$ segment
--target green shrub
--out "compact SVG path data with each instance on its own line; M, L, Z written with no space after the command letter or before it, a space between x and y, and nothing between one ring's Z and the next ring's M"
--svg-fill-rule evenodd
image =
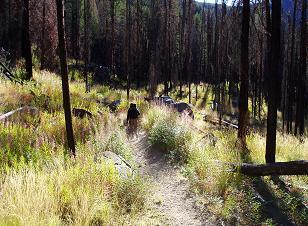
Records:
M121 156L125 159L128 160L132 160L132 151L130 145L127 140L124 133L120 133L122 132L115 130L117 131L112 132L104 143L103 146L102 151L110 151L115 153Z
M172 161L183 163L187 162L189 157L192 144L192 134L189 128L182 125L178 125L172 121L160 120L155 123L149 133L149 140L150 144L159 148L167 152Z
M170 121L175 122L176 118L176 115L174 114L165 107L161 106L151 106L151 107L146 113L145 117L143 117L142 126L145 130L149 132L158 121Z
M34 163L41 159L46 157L50 155L50 151L51 147L46 143L40 144L36 137L36 131L32 128L27 128L21 125L15 124L17 125L12 125L8 127L3 126L3 124L0 124L0 167L4 167L7 166L12 167L16 167L20 164L25 163L30 163L30 162Z

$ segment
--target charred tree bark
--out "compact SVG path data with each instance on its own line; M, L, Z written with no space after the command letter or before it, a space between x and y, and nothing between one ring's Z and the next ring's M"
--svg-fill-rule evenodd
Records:
M111 65L112 75L116 74L115 73L115 69L114 54L115 35L115 2L114 0L110 0L110 5L111 21Z
M301 26L301 30L300 51L300 72L298 80L298 85L297 90L298 88L297 109L297 119L299 128L298 129L299 135L302 136L304 135L304 128L305 112L304 114L305 108L306 82L307 50L306 46L307 36L306 30L307 8L307 4L306 0L302 0L302 5ZM297 132L295 132L295 135L297 135Z
M44 0L43 3L43 10L42 17L43 15L42 28L41 45L41 60L40 64L41 62L40 68L41 70L45 69L45 39L46 27L45 29L46 23L46 0Z
M252 164L248 164L244 163L238 166L239 172L246 175L253 176L269 176L290 175L308 175L308 161L301 161L281 162L273 163L256 165ZM236 165L232 165L236 168L237 168Z
M88 15L89 11L88 6L89 8L89 2L88 0L84 0L84 71L85 87L86 92L90 92L88 81L88 63L89 56L88 51L89 53L88 46Z
M192 72L191 64L192 62L192 42L191 44L192 36L193 17L193 13L192 11L193 9L192 0L189 0L188 3L188 11L187 26L188 28L187 32L186 51L187 49L185 60L186 58L184 67L186 68L187 72L188 83L189 93L188 92L189 98L189 103L191 103L191 90Z
M294 79L295 79L294 75L295 71L294 63L295 53L294 55L295 49L295 22L296 18L297 2L299 1L295 0L294 2L293 19L292 23L291 40L291 44L290 63L288 81L288 108L287 106L288 111L287 118L288 118L287 127L287 132L290 133L292 132L293 115L294 97Z
M29 0L24 0L23 15L23 54L25 58L26 70L27 74L25 79L28 80L32 79L33 75L32 66L32 59L31 46L30 35L29 26L30 26L29 22L29 18L30 16L29 11L30 5Z
M248 117L248 97L249 75L249 33L250 11L250 0L244 0L243 3L242 24L241 45L241 53L240 84L240 88L239 111L239 124L238 137L243 147L246 147L246 137Z
M267 97L269 86L269 79L271 60L271 55L270 57L271 51L271 42L272 24L271 19L270 2L269 0L265 0L265 11L266 29L266 50L264 66L264 83L265 93L265 97Z
M213 79L212 64L212 22L210 14L210 10L208 10L207 21L207 42L206 40L207 44L207 77L208 77L207 79L210 83Z
M125 59L125 65L127 84L127 99L129 102L130 92L130 67L131 49L131 43L130 39L131 35L131 13L130 4L130 0L126 0L126 23L125 42L125 51L124 55Z
M179 76L180 90L179 96L182 97L183 90L183 84L184 70L185 64L184 66L185 46L185 32L186 26L185 28L186 22L186 0L183 0L182 5L182 12L181 23L180 42L179 58L180 58Z
M140 87L142 78L141 74L142 56L141 58L142 50L142 43L141 45L142 38L142 33L141 26L142 21L141 8L142 7L141 4L140 0L137 0L136 5L137 3L137 10L136 14L137 20L137 35L136 39L137 52L137 56L135 56L135 60L137 63L136 73L137 85L136 83L138 90Z
M276 144L276 137L277 117L278 99L278 95L280 87L280 75L281 41L281 0L277 0L272 2L272 23L271 46L271 74L269 78L269 85L271 92L268 92L268 107L267 124L266 147L266 153L265 158L267 163L275 162Z
M59 51L60 64L61 68L62 83L63 101L63 105L65 116L66 131L68 147L70 151L71 155L76 156L74 136L73 131L70 100L69 85L68 73L67 60L66 43L65 39L64 20L64 13L63 0L58 0L56 1L57 7L57 15L58 29Z

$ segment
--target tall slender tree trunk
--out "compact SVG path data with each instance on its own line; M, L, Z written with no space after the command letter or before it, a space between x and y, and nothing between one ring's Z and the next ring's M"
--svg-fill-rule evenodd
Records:
M64 25L64 11L63 0L58 0L56 1L57 5L57 15L58 29L59 51L60 64L61 68L62 83L63 101L63 105L65 116L66 131L68 148L69 148L71 155L76 156L74 136L73 131L70 100L69 83L68 75L67 58L66 45Z
M249 81L248 83L249 75L249 34L250 12L250 0L243 0L242 26L241 41L241 54L240 77L240 88L239 111L239 122L238 137L243 146L246 147L246 136L248 117L248 91Z
M115 34L115 2L114 0L110 0L110 5L111 21L111 65L112 75L114 75L115 71L114 53Z
M142 20L141 16L141 1L139 0L137 0L137 15L136 13L137 19L137 54L136 58L137 66L136 76L137 80L137 88L139 89L141 85L141 70L142 60L141 55L142 51L141 36L142 36L141 25Z
M164 7L164 24L163 31L164 35L163 46L164 46L162 52L163 50L163 60L162 71L162 75L164 79L164 94L167 95L169 90L168 83L169 78L167 75L168 67L170 67L168 60L169 60L168 55L168 9L167 0L165 0L163 1Z
M171 42L172 35L171 26L171 22L172 18L171 16L173 8L172 5L172 0L169 0L169 4L168 19L168 30L167 28L168 34L168 65L169 63L168 72L169 84L168 89L169 93L172 89L172 72L174 69L173 59L172 48L171 46L173 42Z
M295 24L296 18L297 4L298 0L294 0L294 5L293 16L291 36L291 45L290 64L288 80L288 115L287 132L290 133L292 132L293 115L294 97L294 84L295 76L294 78L295 69L294 65L295 51Z
M84 0L84 72L85 86L86 92L90 92L88 80L88 60L89 62L88 57L89 59L88 52L88 16L89 11L88 9L89 5L89 1L88 0Z
M130 36L131 38L131 15L130 4L130 0L126 0L126 23L125 42L125 51L124 55L125 59L125 65L127 84L127 99L129 102L130 92L130 69L131 45Z
M266 50L264 66L264 79L265 97L267 98L269 78L270 70L271 58L270 54L271 48L271 38L272 26L271 19L270 2L269 0L265 0L265 10L266 28Z
M207 72L208 80L209 82L213 81L212 64L212 23L210 13L211 12L209 8L207 18L207 52Z
M305 99L307 94L306 93L306 83L307 55L307 49L306 45L307 37L306 29L307 9L307 2L306 0L302 0L302 5L301 26L301 30L300 51L300 72L298 80L298 88L297 109L297 119L299 127L298 129L299 131L299 135L302 136L304 135L304 131L305 109Z
M183 90L183 82L185 63L184 64L185 48L185 32L186 10L186 0L183 0L182 5L182 11L181 24L180 41L180 52L179 56L180 60L179 79L180 87L180 92L179 96L182 97Z
M186 46L187 52L186 59L185 68L187 68L188 85L189 91L189 103L191 103L191 91L192 73L192 66L191 68L192 60L192 35L193 17L193 1L191 0L189 0L188 5L188 22L187 41L187 48Z
M272 22L271 45L271 74L269 78L269 85L271 92L268 92L268 109L267 124L266 147L266 153L265 158L267 163L275 162L276 144L276 138L277 116L278 100L280 85L280 66L281 52L280 54L281 48L281 0L277 0L272 2Z
M42 15L43 17L42 28L41 45L41 64L40 68L41 70L45 69L45 39L46 27L45 29L46 23L46 0L44 0L43 3L43 11Z
M25 79L28 80L32 79L33 75L32 66L32 60L31 45L29 28L30 24L29 23L30 11L29 13L30 5L29 0L24 0L23 17L23 43L24 41L23 47L24 55L26 63L26 70L27 74Z

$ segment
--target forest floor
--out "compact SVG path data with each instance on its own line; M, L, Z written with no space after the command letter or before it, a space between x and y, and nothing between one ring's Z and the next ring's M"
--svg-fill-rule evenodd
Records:
M165 153L158 149L149 145L146 133L142 132L138 136L131 140L135 160L139 168L141 175L145 177L149 177L152 187L151 189L153 193L151 203L154 205L152 209L158 212L156 216L158 217L160 222L164 225L217 225L216 220L209 213L204 206L198 205L198 196L191 191L188 179L183 176L180 168L169 163L165 155Z
M77 146L77 158L72 161L63 157L63 144L65 144L65 120L62 107L61 81L59 76L45 71L35 71L36 83L30 82L22 86L0 80L0 114L12 111L24 106L31 106L40 110L38 117L26 114L17 119L13 118L10 126L0 123L0 178L6 178L0 181L0 225L165 225L307 225L308 213L308 176L282 176L278 178L284 183L277 183L271 177L255 178L246 177L236 172L230 172L226 166L220 165L216 162L242 162L235 129L213 125L210 120L217 118L217 114L207 107L210 94L206 93L204 98L197 100L194 105L195 120L189 120L166 107L146 102L142 97L147 95L145 90L134 91L130 101L136 102L142 115L139 134L135 138L127 139L125 120L129 102L123 101L115 112L111 112L107 104L117 100L125 100L127 90L116 90L106 86L95 86L90 93L84 93L83 81L71 82L72 108L82 108L93 113L94 117L84 118L72 117ZM277 161L290 161L308 159L308 138L301 141L295 137L277 132ZM104 151L110 151L130 162L136 172L132 178L120 178L114 166L106 161L98 163L94 159ZM264 163L266 138L263 131L257 129L247 136L247 143L252 163ZM176 100L187 102L187 97ZM209 120L204 122L204 115Z

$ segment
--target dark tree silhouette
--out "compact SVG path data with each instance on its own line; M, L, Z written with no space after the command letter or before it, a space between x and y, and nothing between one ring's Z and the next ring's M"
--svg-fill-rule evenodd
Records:
M266 148L266 162L269 163L275 162L276 144L276 138L277 116L277 111L279 100L278 100L280 85L280 69L281 47L281 0L277 0L272 2L272 21L271 44L271 73L269 77L269 86L270 92L268 92L268 106L267 125Z
M61 70L62 82L63 102L63 106L65 115L66 133L67 137L67 141L70 152L74 157L76 156L74 136L73 132L72 121L71 110L70 99L69 86L68 73L67 60L66 43L65 39L64 20L64 11L63 0L58 0L56 1L57 5L57 14L58 28L59 50L59 54Z
M42 17L42 25L41 30L42 34L41 39L41 59L40 57L41 65L41 70L45 69L45 47L46 25L46 0L44 0L42 4L43 4L42 15L43 19Z
M241 45L241 54L240 77L240 88L239 111L239 122L238 137L243 147L246 147L246 131L249 114L248 111L248 96L249 74L249 58L248 60L249 54L249 33L250 11L250 0L244 0L243 3L242 22Z
M298 94L297 101L297 115L296 119L298 127L299 128L295 128L295 135L297 135L297 129L298 129L300 137L304 135L304 130L305 112L304 114L305 108L305 103L307 104L307 102L305 102L306 89L306 80L307 58L307 50L306 46L307 36L306 30L307 8L307 2L306 0L302 0L302 5L301 26L301 31L300 52L300 74L297 83Z
M33 75L32 66L32 60L31 45L29 27L30 26L29 22L30 12L29 14L30 5L29 0L24 0L23 15L23 54L25 58L26 70L27 74L25 79L28 80L32 79Z
M88 22L89 6L89 2L88 0L84 0L84 69L83 73L84 73L85 84L85 88L86 92L88 92L90 91L88 81L88 63L89 59L88 40Z

